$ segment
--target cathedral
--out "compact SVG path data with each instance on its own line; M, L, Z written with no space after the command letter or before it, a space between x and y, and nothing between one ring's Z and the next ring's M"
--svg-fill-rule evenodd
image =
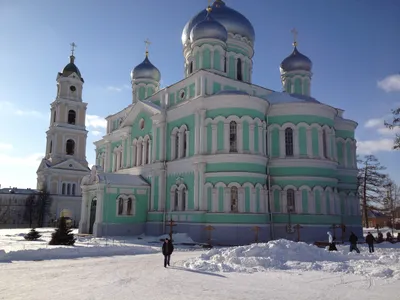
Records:
M281 62L280 71L283 93L252 84L252 78L255 32L251 22L239 12L229 7L221 0L215 0L213 4L190 19L184 27L182 35L185 75L182 80L165 88L160 88L161 72L151 62L147 50L143 61L131 71L132 103L128 107L107 117L107 130L102 139L96 142L96 162L89 173L85 156L86 131L84 121L86 105L81 99L83 79L71 55L71 61L58 76L58 98L52 105L52 122L48 132L46 157L39 168L38 177L47 178L49 188L71 197L59 204L59 211L64 205L80 206L79 232L92 234L97 237L115 235L158 235L169 232L171 226L174 232L187 233L193 240L201 242L208 240L221 245L242 244L281 238L306 241L326 239L326 232L337 227L360 234L362 229L357 188L357 175L355 131L357 123L344 117L343 110L323 103L311 96L312 64L310 59L299 51L295 37L292 53Z

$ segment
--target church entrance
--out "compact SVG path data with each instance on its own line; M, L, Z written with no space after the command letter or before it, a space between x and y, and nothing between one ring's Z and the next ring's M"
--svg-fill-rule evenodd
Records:
M95 198L93 198L91 202L90 213L90 221L89 234L92 234L93 232L93 227L96 217L97 200L96 196Z

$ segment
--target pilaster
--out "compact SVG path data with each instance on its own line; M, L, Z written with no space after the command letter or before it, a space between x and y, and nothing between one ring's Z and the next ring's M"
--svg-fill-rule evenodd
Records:
M285 191L281 191L281 203L282 207L281 212L283 213L287 213L287 191L283 190Z
M199 112L200 125L199 142L198 149L199 147L199 152L200 154L204 154L206 151L206 141L207 141L205 119L206 111L205 109L201 109Z
M255 125L256 124L252 123L250 124L249 125L249 149L251 154L255 153L254 140L254 135Z
M241 187L239 187L238 190L238 209L239 213L244 213L245 211L245 188Z
M154 199L154 201L158 201L158 207L159 211L163 211L166 207L166 170L160 170L159 173L159 199ZM170 207L174 207L172 206L174 200L173 198L169 200L171 200Z
M300 156L299 138L299 127L298 129L297 127L293 129L293 154L296 158Z
M224 140L224 148L223 152L225 153L229 153L230 151L230 123L225 122L224 125L223 142Z
M323 142L323 137L322 128L320 127L318 127L318 150L319 156L320 158L324 158L323 147L324 147Z
M224 190L224 203L223 207L224 207L223 211L226 213L229 213L231 210L231 200L230 202L231 195L231 191L229 187L225 187Z
M279 142L280 150L279 157L281 158L285 158L286 154L285 143L285 130L281 128L279 130Z
M302 206L302 191L295 191L295 212L299 214L302 214L303 211Z
M211 208L208 209L212 211L213 212L218 212L219 208L219 201L218 196L219 188L215 187L213 187L212 190L212 195Z
M307 140L307 154L309 158L313 158L312 143L312 130L311 128L307 128L306 132Z
M257 123L258 133L258 142L257 149L258 147L257 151L259 154L263 154L265 152L263 151L264 145L263 147L264 141L263 143L264 139L263 129L262 124L260 127Z
M238 122L237 125L237 147L238 153L243 153L243 124L240 122Z
M212 130L212 154L216 154L217 150L217 126L216 124L212 124L211 126Z
M150 210L153 211L155 206L155 175L153 171L151 174L151 199Z

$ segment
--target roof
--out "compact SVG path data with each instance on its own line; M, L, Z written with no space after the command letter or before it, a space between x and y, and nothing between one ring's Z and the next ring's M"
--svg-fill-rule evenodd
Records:
M271 104L288 103L304 102L319 103L316 99L308 96L297 94L291 94L284 92L274 92L267 95L266 98Z
M29 188L25 189L14 187L10 187L8 188L4 188L0 189L0 194L34 194L39 193L39 191L35 189L31 189Z

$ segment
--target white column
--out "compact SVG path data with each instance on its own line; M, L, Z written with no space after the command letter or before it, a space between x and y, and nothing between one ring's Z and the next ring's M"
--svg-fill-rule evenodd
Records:
M196 111L195 114L195 127L194 131L195 135L194 148L194 155L198 155L200 151L200 136L201 132L200 127L201 129L200 122L200 115L199 111Z
M131 148L131 165L132 167L136 166L137 159L136 158L136 152L137 148L136 144L134 145L132 145Z
M142 141L142 158L141 165L145 165L146 161L147 149L147 141Z
M215 154L217 151L217 126L216 124L212 124L211 126L212 130L212 154Z
M312 143L312 130L311 128L307 128L306 132L307 140L307 153L309 158L313 158Z
M348 161L347 148L346 146L347 144L346 139L342 145L342 147L343 159L345 168L349 167L348 166Z
M205 192L204 181L205 163L199 163L198 165L199 187L199 191L198 206L196 210L205 210L205 209L207 206L207 199L204 199L207 197L204 197Z
M206 93L206 89L205 80L204 76L201 76L200 79L200 96L204 96ZM197 69L200 69L198 66Z
M189 157L190 143L190 131L186 130L188 131L184 131L186 132L184 133L186 137L186 150L185 157ZM181 145L184 146L184 144Z
M157 126L155 125L153 125L153 139L152 152L152 156L151 154L152 159L151 161L153 164L156 160L156 150L157 146L156 148L157 138Z
M300 154L299 141L299 128L297 127L296 126L293 130L293 145L294 157L298 158Z
M230 202L231 194L231 189L229 187L225 187L224 190L224 211L225 213L229 213L231 210L231 200Z
M152 145L152 141L150 140L149 139L147 154L145 154L149 156L149 164L150 164L154 161L153 158L154 157L153 154L152 147L153 149Z
M214 64L214 50L210 50L211 62L211 69L215 69Z
M262 125L261 126L257 125L258 131L258 151L256 151L260 154L262 154L264 153L263 148L264 150L264 136L263 132L264 132Z
M357 168L357 156L356 151L357 153L356 148L357 150L356 141L355 139L353 142L353 149L352 147L353 153L352 152L353 162L353 168Z
M229 153L230 151L230 124L225 121L224 124L224 132L223 134L224 148L223 152L225 153Z
M136 166L140 166L142 164L141 160L142 156L142 142L140 141L137 142L136 157Z
M281 206L281 212L283 213L287 213L287 191L281 191L281 202L280 200Z
M295 191L295 209L296 213L301 214L302 214L303 210L302 209L302 191Z
M255 153L254 140L254 134L255 124L253 123L251 124L249 124L249 150L251 154Z
M318 149L319 157L322 158L324 157L323 148L323 137L322 128L320 127L318 127Z
M310 214L315 214L316 210L315 209L315 198L314 193L313 191L309 191L308 198L308 210Z
M159 211L163 211L166 206L166 180L165 175L166 171L164 170L160 170L159 173L159 197L158 199L154 199L154 201L158 201L158 207ZM173 205L174 198L169 199L171 200L170 206L172 207Z
M238 210L240 213L244 213L245 211L245 188L241 187L239 188L238 189Z
M199 111L200 126L199 147L199 152L200 154L204 154L206 152L207 136L207 132L205 122L206 111L207 110L203 109Z
M281 128L279 130L279 139L280 153L279 157L282 158L284 158L286 156L285 145L285 130Z
M151 195L150 195L151 197L150 210L153 211L155 206L155 198L154 200L155 194L154 196L155 179L154 177L155 175L153 171L151 174Z
M211 208L208 208L213 212L218 212L219 203L219 199L218 194L219 188L215 187L213 188L212 189L212 199Z
M238 122L237 127L237 147L238 153L243 153L243 126L241 122Z
M199 208L199 186L198 182L199 176L198 164L194 164L193 166L194 172L194 210L198 210Z
M325 214L327 214L326 199L326 192L324 191L320 192L321 196L320 200L321 198L321 214L327 215Z
M165 149L166 143L165 128L166 124L164 120L161 124L160 122L160 148L159 146L160 152L160 159L161 161L165 161L166 159L166 153Z
M198 69L204 68L203 67L203 58L202 51L200 51L199 56L199 65Z
M88 213L89 209L88 210L89 202L89 194L86 187L82 187L82 194L81 213L81 218L79 224L79 233L87 233L87 225L89 217Z
M266 189L262 188L260 190L260 213L265 213L267 211L265 207L266 201L266 197L265 190Z
M178 151L177 158L182 158L183 154L183 136L184 132L180 131L178 133L179 136L178 141Z
M334 215L336 213L335 206L335 200L333 191L331 191L329 192L330 208L330 214Z

